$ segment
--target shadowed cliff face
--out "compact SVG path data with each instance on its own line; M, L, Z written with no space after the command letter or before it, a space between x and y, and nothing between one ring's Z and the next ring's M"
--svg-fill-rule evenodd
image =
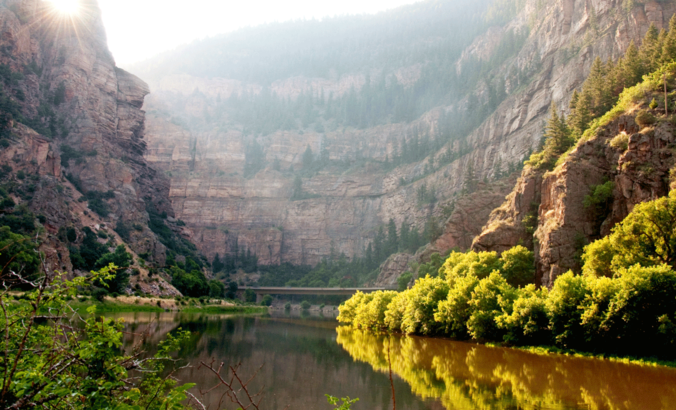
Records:
M498 51L501 38L514 30L531 30L521 50L492 71L493 78L504 78L508 96L496 111L462 141L455 141L424 160L394 168L381 166L384 161L392 159L402 138L410 142L415 135L427 134L433 139L440 134L440 114L454 107L441 105L409 123L395 123L362 129L347 128L290 130L255 136L239 128L206 127L175 120L184 112L201 118L216 114L217 101L242 92L259 93L264 85L232 79L197 77L179 73L151 79L152 94L146 98L148 151L145 159L171 177L170 195L177 217L185 221L192 232L192 239L209 258L234 251L234 245L255 251L263 265L284 262L313 264L330 254L331 247L350 256L360 254L381 225L393 218L398 226L405 220L421 229L431 216L437 217L446 231L435 250L469 247L468 231L477 234L488 219L489 212L475 212L475 208L497 207L502 200L493 192L470 201L457 201L472 169L476 181L491 180L507 170L507 165L519 163L540 141L547 110L552 101L565 108L574 89L580 86L595 58L619 58L632 40L639 43L651 23L665 28L676 7L673 3L637 2L633 9L625 10L622 0L531 2L502 28L495 27L480 36L463 52L457 65L459 71L469 59L488 59ZM329 78L294 77L274 82L269 87L280 96L293 99L310 90L323 90L340 95L363 85L367 74L355 72ZM317 197L292 201L294 174L300 171L306 146L310 146L316 157L325 149L332 165L303 175L303 191ZM255 140L263 149L266 166L253 176L244 178L247 148ZM426 61L413 61L392 76L405 87L415 84ZM524 210L542 191L523 178L518 189ZM438 165L446 147L458 154L456 159L426 174L425 167L431 160ZM418 204L417 194L422 185L436 190L436 204ZM496 237L488 248L502 249L512 244L513 240ZM519 70L528 74L528 80L518 85L508 73ZM482 82L472 94L481 102L489 92ZM455 203L455 217L441 211ZM463 107L472 102L470 97L457 104ZM507 236L518 237L519 232Z
M72 268L60 230L73 226L80 237L82 228L87 226L96 231L103 229L120 244L124 241L112 231L118 223L139 226L125 240L131 251L163 263L165 256L165 248L147 226L148 218L146 206L150 204L172 216L172 208L168 199L169 181L149 167L143 157L146 146L144 140L145 115L141 108L149 87L138 78L116 67L108 48L98 5L94 0L82 1L82 11L72 18L58 13L47 2L36 0L0 1L0 64L6 65L17 80L7 91L18 106L28 128L14 119L12 145L1 153L2 162L10 165L14 171L24 170L28 175L39 174L40 178L32 197L21 199L33 212L46 216L43 224L47 230L43 247L53 268L71 272ZM87 202L77 202L85 194L93 191L113 193L105 202L109 215L102 218L87 207Z

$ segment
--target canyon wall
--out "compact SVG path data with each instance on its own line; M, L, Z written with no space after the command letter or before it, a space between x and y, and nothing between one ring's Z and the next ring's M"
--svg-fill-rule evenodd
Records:
M19 107L22 125L17 118L10 118L9 143L0 156L3 164L10 167L10 173L25 172L34 182L29 195L22 197L14 195L15 202L29 206L30 210L44 218L41 222L45 229L41 242L50 268L73 273L67 243L76 243L84 236L83 229L87 227L118 243L125 243L133 254L144 254L150 263L164 264L166 248L149 228L146 208L151 205L161 212L174 215L168 196L170 184L166 177L149 167L143 156L146 148L144 138L145 116L141 108L149 88L142 80L117 67L109 50L99 8L95 0L82 0L79 14L71 16L60 13L48 2L37 0L7 0L0 3L0 63L11 75L11 82L5 77L4 96ZM82 199L87 192L109 193L104 202L109 211L105 217L93 212ZM141 283L148 293L178 293L162 279L152 284ZM122 238L113 230L121 224L131 228L128 237ZM67 228L73 228L78 239L65 240L64 233ZM140 268L135 257L133 266Z
M467 248L472 240L453 232L479 233L490 212L474 212L477 203L483 208L498 207L504 198L494 194L471 201L458 201L471 171L476 180L492 181L510 164L520 163L541 141L543 124L552 101L565 108L573 91L580 86L596 57L617 59L633 41L639 43L651 24L665 28L676 7L673 3L637 2L628 10L622 0L564 0L548 2L529 0L523 10L504 26L490 29L466 49L457 65L470 58L487 59L495 52L502 36L511 31L528 30L529 35L520 51L493 70L492 75L505 77L508 96L482 125L468 135L465 142L454 141L448 148L463 155L426 175L425 166L432 159L438 163L441 152L419 162L390 169L381 164L392 157L397 141L421 133L437 136L441 113L453 107L440 106L409 123L396 123L364 129L344 128L325 130L279 131L266 135L254 136L241 129L197 126L176 121L177 113L186 112L201 116L210 114L219 99L240 92L259 92L263 85L225 78L209 78L178 74L150 80L152 93L146 98L147 122L147 161L171 178L170 197L177 217L189 226L194 243L210 258L232 252L235 245L254 251L262 264L292 263L313 264L330 254L332 248L351 256L359 254L375 235L377 228L392 219L399 225L405 220L420 228L433 216L444 222L445 232L434 249ZM365 73L353 73L334 78L295 77L271 84L281 97L293 98L309 90L331 90L339 95L364 83ZM302 156L309 145L315 154L327 149L331 159L348 165L327 167L303 178L302 190L312 197L293 201L294 172L302 170ZM246 147L254 140L263 148L268 166L249 179L244 177ZM396 75L406 87L416 82L422 61L413 63ZM433 204L420 204L416 196L422 185L436 190L437 201ZM525 85L510 84L507 72L518 69L533 72ZM520 183L526 196L540 195L523 178ZM478 99L486 98L487 90L481 86L473 93ZM494 241L504 247L512 242L495 237ZM455 214L450 216L443 211L455 204Z

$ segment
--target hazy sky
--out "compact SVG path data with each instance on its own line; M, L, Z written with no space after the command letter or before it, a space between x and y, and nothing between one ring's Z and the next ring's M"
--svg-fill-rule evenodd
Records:
M124 66L147 58L193 40L231 31L244 27L257 25L270 22L317 18L349 14L373 13L417 2L418 0L242 0L238 1L228 0L99 0L107 32L109 45L118 65Z

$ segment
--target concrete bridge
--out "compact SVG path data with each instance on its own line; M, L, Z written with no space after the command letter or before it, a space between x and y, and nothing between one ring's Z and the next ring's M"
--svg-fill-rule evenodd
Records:
M249 289L253 290L258 297L265 295L345 295L352 295L359 291L363 293L370 293L378 291L393 290L397 289L383 288L312 288L290 287L250 287L244 286L238 288L238 291L243 292Z

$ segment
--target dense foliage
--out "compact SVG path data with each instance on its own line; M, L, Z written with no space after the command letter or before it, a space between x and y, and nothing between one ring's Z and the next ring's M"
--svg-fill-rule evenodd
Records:
M123 323L92 315L74 315L70 302L76 295L78 287L88 286L88 281L108 282L116 266L110 265L93 274L88 280L81 276L69 282L57 274L44 274L30 285L35 288L24 296L27 302L14 300L7 289L0 293L0 326L5 354L0 358L0 368L5 369L0 374L0 407L10 409L33 408L70 409L114 408L119 409L183 409L189 384L180 386L165 372L174 364L171 355L189 335L179 330L161 343L155 357L143 359L139 350L128 356L121 353ZM6 268L2 273L3 280L15 274Z
M557 278L551 290L539 289L528 283L533 281L533 254L523 247L517 247L501 254L485 252L451 253L435 278L428 276L418 279L412 288L400 293L393 292L359 293L340 307L339 321L359 328L380 329L410 333L444 335L525 345L553 344L560 347L618 354L649 355L670 358L674 357L673 347L676 342L676 275L673 256L676 215L676 191L668 197L638 205L624 221L617 225L610 236L586 246L583 257L585 275L577 276L569 272Z

